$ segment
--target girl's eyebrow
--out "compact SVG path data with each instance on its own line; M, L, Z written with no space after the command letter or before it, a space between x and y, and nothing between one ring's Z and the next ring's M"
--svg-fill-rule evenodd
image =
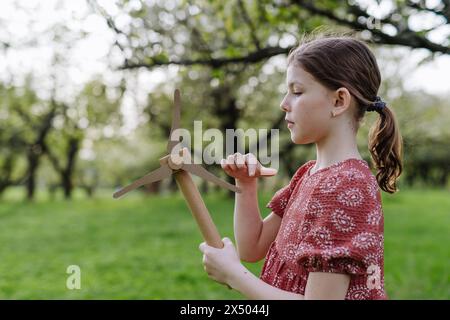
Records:
M304 85L300 82L297 81L293 81L288 84L289 87L295 84L297 84L302 86Z

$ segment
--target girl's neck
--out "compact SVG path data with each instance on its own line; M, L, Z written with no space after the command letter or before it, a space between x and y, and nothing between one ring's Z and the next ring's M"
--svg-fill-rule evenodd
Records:
M313 173L318 170L322 169L341 161L352 158L362 159L357 147L356 136L354 133L349 130L341 130L341 132L334 132L321 140L316 142L316 162L314 168L312 168L311 173Z

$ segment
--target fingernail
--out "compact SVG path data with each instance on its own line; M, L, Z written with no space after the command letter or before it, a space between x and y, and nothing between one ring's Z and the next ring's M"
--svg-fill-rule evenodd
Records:
M266 175L270 176L271 175L275 175L277 173L277 169L272 168L268 168L262 167L261 170L261 175Z

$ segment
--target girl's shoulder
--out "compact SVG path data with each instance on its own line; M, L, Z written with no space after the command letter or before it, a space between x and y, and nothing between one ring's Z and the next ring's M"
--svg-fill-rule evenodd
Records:
M329 193L343 190L347 190L351 188L362 188L368 191L375 196L378 190L378 186L377 181L368 164L365 160L354 158L350 158L334 164L326 168L321 169L310 175L306 174L306 186L316 189L315 191ZM314 160L312 160L312 165L314 165Z
M366 160L354 158L350 158L334 164L329 167L320 170L310 176L312 176L321 171L324 174L318 175L323 179L337 179L343 182L351 183L354 182L363 182L370 183L374 180L376 181L375 177L372 172Z
M314 160L309 160L298 168L293 175L290 180L288 185L285 187L287 188L291 191L295 188L298 183L306 176L307 176L310 169L314 164Z
M345 160L339 168L335 171L338 177L349 182L356 181L370 183L377 180L376 179L371 170L368 163L364 160L360 159L353 158Z
M294 174L291 179L291 182L296 181L298 181L300 178L308 176L311 169L314 165L315 164L315 160L309 160L299 167Z
M308 161L298 168L292 177L289 183L277 191L269 202L266 206L267 208L272 209L273 212L281 217L284 215L284 212L293 192L300 183L305 174L314 163L312 161Z

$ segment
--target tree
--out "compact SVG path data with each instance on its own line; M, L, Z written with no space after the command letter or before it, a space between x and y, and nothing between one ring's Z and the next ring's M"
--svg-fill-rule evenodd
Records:
M26 149L27 143L21 136L20 120L13 111L12 105L15 104L14 100L20 100L21 98L17 93L15 89L11 87L0 85L0 95L4 98L0 102L0 127L4 129L0 131L0 195L9 187L21 183L25 178L25 171L20 169L20 161L21 155Z
M117 35L116 45L125 53L122 69L146 68L150 69L171 64L187 66L202 65L217 68L230 64L243 64L247 65L265 61L271 57L289 52L295 44L291 40L297 38L300 33L310 31L321 25L342 26L347 29L358 31L369 41L377 44L398 45L413 48L424 48L435 54L450 54L449 38L441 43L431 41L430 33L438 28L444 30L449 23L450 11L450 1L444 0L433 6L424 1L390 1L391 9L385 14L375 16L371 14L376 10L377 4L364 5L358 1L302 0L270 1L253 1L235 0L226 2L212 1L181 2L181 3L168 2L163 5L158 3L148 6L142 3L138 7L128 5L128 1L119 2L120 12L117 16L109 16L103 8L90 1L92 8L103 15L111 28ZM430 15L435 21L430 29L415 29L410 22L411 16ZM117 27L117 19L126 17L130 23L121 27Z
M120 106L123 93L123 89L117 89L118 92L112 97L108 97L108 90L114 91L114 88L108 88L105 84L98 80L93 80L85 85L84 89L70 106L63 103L60 117L56 123L57 129L48 137L44 151L48 156L51 163L55 171L59 174L65 198L70 199L74 185L74 175L79 152L86 137L93 139L105 139L103 129L106 127L116 131L121 124ZM83 172L87 175L77 180L83 184L90 196L93 192L93 189L96 183L96 173L91 170L87 170Z
M118 2L118 15L111 16L100 6L91 1L92 9L104 16L108 25L117 35L115 46L123 52L123 63L117 67L126 70L144 69L151 70L170 65L179 65L181 70L193 71L195 67L204 67L206 72L218 81L218 86L207 93L212 101L213 115L220 119L219 128L234 128L245 112L236 107L236 102L242 99L239 91L246 81L236 81L237 77L233 79L233 72L238 74L252 70L254 77L258 78L263 66L270 64L270 59L280 55L286 55L296 44L298 36L304 32L309 32L323 25L342 31L356 31L369 42L382 45L396 45L414 49L419 48L427 49L431 55L448 54L450 50L448 38L440 41L433 40L430 33L440 28L444 33L449 23L449 1L444 0L434 4L423 1L390 1L391 8L382 14L376 10L377 2L341 1L320 0L252 1L235 0L226 2L210 1L154 3L150 6L141 2L130 5L128 1ZM430 16L433 22L429 29L419 29L410 22L415 16ZM290 172L295 168L291 162L293 149L285 147L283 159ZM273 122L267 127L277 127L281 118L272 118ZM205 77L206 88L210 88L208 78Z
M10 88L7 95L4 98L4 107L6 111L8 120L5 124L10 126L15 134L6 139L9 143L8 148L11 153L7 161L5 161L5 170L12 170L13 162L18 155L18 152L24 152L26 160L26 168L24 176L21 180L25 181L27 192L27 199L32 200L34 197L36 186L36 175L45 146L45 141L52 128L52 122L58 111L58 105L55 101L45 102L41 101L31 87L30 82L31 78L28 78L25 84L22 88ZM4 183L4 188L14 184L7 175Z

